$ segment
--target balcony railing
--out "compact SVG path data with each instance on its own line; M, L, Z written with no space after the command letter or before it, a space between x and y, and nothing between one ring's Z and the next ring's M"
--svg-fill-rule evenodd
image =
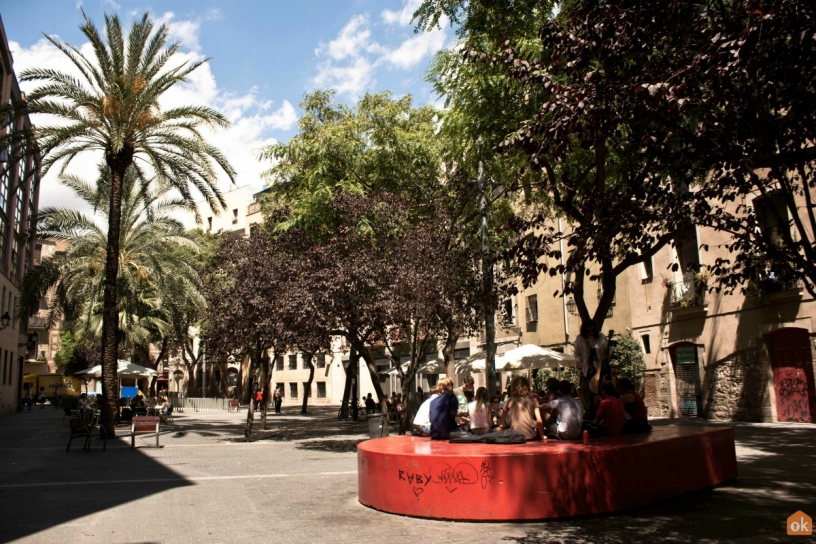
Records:
M696 277L693 271L689 271L684 274L682 281L675 283L671 286L671 308L676 309L698 307L705 306L706 302L707 286L706 282Z
M257 202L250 204L247 209L247 215L250 215L255 213L259 213L261 210L261 204L260 202Z
M28 318L28 327L31 329L48 329L48 321L46 317L37 316L33 316Z

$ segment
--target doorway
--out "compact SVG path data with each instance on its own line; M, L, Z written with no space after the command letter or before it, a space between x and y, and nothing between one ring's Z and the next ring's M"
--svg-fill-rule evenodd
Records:
M792 328L785 328L769 334L769 347L777 409L777 420L781 422L816 422L816 394L814 387L813 362L809 335L806 329Z
M680 417L698 418L702 416L702 401L700 371L696 345L688 342L676 344L670 347L670 354L674 369L677 394L678 410Z

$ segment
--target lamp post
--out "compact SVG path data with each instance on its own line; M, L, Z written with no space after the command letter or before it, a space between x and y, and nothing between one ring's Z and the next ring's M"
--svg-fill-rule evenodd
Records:
M8 311L6 311L0 318L0 330L6 329L10 324L11 320L11 318Z

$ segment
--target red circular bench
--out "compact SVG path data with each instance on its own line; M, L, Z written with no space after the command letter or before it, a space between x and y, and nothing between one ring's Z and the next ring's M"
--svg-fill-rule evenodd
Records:
M437 519L483 521L496 520L531 520L596 514L635 507L691 491L717 485L737 478L737 468L732 428L658 427L650 433L591 440L588 446L570 441L529 442L521 445L457 444L409 436L396 436L366 441L358 445L358 498L362 504L390 513Z

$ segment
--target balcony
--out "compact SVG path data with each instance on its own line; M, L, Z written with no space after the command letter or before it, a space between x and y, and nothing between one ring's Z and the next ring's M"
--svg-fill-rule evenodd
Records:
M28 329L42 329L44 330L49 328L49 326L47 318L43 316L33 316L28 318Z
M671 294L671 299L670 306L672 310L695 309L704 309L706 304L707 284L707 273L703 272L696 273L689 271L683 275L683 280L675 283L665 283Z
M247 215L258 213L261 211L261 203L259 202L255 202L251 204L250 204L247 209Z

